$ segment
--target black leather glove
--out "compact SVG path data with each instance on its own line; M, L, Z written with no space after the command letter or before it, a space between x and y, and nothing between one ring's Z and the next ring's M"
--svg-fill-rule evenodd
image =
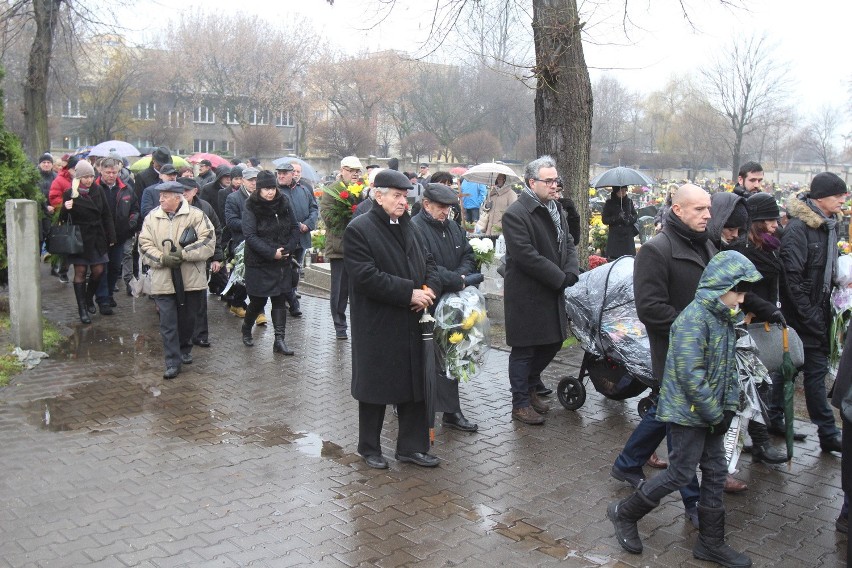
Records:
M483 282L484 278L483 274L479 273L472 273L464 276L464 282L465 286L477 286Z
M578 276L572 273L568 273L570 274L566 274L565 278L562 284L562 290L568 287L572 286L578 282Z
M733 410L725 410L723 413L723 417L720 422L710 427L710 434L720 436L725 434L729 429L734 418L736 414Z
M781 325L786 328L787 327L787 323L781 311L777 310L768 317L768 321L771 323L776 323Z

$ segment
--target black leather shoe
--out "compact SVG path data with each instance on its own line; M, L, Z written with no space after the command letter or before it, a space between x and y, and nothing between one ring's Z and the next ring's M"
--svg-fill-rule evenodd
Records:
M114 299L114 297L110 296L107 303L108 303L110 307L117 307L117 303ZM117 291L117 289L113 291Z
M542 384L540 384L536 386L536 393L540 396L548 396L552 394L553 390L549 388Z
M193 344L196 346L204 348L209 348L211 347L211 343L206 339L196 339L198 340L193 340Z
M108 316L110 315L114 315L114 312L111 307L108 303L99 304L99 306L100 314Z
M370 467L376 469L388 469L388 463L386 459L381 455L369 455L367 456L363 456L365 463Z
M178 376L180 371L180 367L176 366L167 367L163 375L163 379L173 379Z
M820 447L823 452L833 452L842 453L842 448L841 439L840 435L833 436L835 437L825 439L820 441Z
M395 459L401 462L409 462L424 467L435 467L439 465L440 459L427 453L414 452L416 453L405 454L395 453Z
M611 477L617 480L626 482L635 488L638 488L641 483L645 480L644 474L623 470L615 466L613 466L611 470Z
M787 456L786 451L774 448L768 443L768 442L760 445L755 444L751 449L753 463L762 462L772 464L779 464L787 461Z
M192 364L193 362L193 358L191 354L189 353L181 353L181 360L183 364Z
M348 340L348 335L346 331L339 331L337 332L336 333L336 339L341 340Z
M780 423L772 422L767 427L768 431L773 434L783 437L787 436L786 435L786 430L784 424ZM793 437L795 441L803 441L806 439L806 435L803 433L795 432Z
M297 292L295 295L295 296L297 299L301 299L302 297L302 295Z
M299 318L303 315L301 310L299 309L292 309L288 312L292 317Z
M478 425L470 422L464 416L462 412L458 412L456 413L444 413L443 415L442 422L444 426L462 431L471 432L476 432L478 429Z

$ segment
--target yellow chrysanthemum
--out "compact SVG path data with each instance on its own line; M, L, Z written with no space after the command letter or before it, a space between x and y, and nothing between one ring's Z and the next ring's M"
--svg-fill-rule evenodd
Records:
M455 332L450 335L448 339L451 344L456 344L462 341L464 337L462 333L458 332Z
M472 328L475 324L477 320L477 316L476 312L472 312L468 317L463 320L461 325L462 329L466 331Z

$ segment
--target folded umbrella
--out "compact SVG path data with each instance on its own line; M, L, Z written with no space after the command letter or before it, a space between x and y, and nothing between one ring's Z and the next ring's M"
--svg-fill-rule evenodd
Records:
M182 307L185 303L185 292L181 269L180 265L171 268L172 279L178 306ZM160 243L163 247L167 242L171 244L170 252L177 252L177 249L172 239L165 239Z
M787 449L788 461L788 469L790 469L793 455L794 429L794 379L797 373L797 368L793 365L789 350L788 330L785 325L782 332L783 344L784 352L781 365L779 369L779 373L783 382L785 428L785 437Z
M434 444L435 406L436 382L436 356L434 346L434 328L436 320L428 313L425 309L419 322L421 326L421 331L423 343L424 371L424 397L428 421L430 446Z

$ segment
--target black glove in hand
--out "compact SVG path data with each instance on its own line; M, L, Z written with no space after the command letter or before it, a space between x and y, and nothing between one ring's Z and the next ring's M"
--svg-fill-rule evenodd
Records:
M712 435L716 435L720 436L725 434L729 429L734 418L736 414L733 410L725 410L723 413L723 417L720 422L710 427L710 432Z
M464 276L464 282L465 286L477 286L484 281L484 276L480 273L472 273Z
M164 254L161 260L161 264L165 267L169 268L173 268L179 266L183 261L180 253L176 251Z
M572 286L578 282L578 276L572 273L568 273L570 274L566 274L565 278L562 284L562 288L563 290L568 287Z
M771 314L768 318L768 322L779 324L786 328L787 327L787 323L781 311L777 310Z

